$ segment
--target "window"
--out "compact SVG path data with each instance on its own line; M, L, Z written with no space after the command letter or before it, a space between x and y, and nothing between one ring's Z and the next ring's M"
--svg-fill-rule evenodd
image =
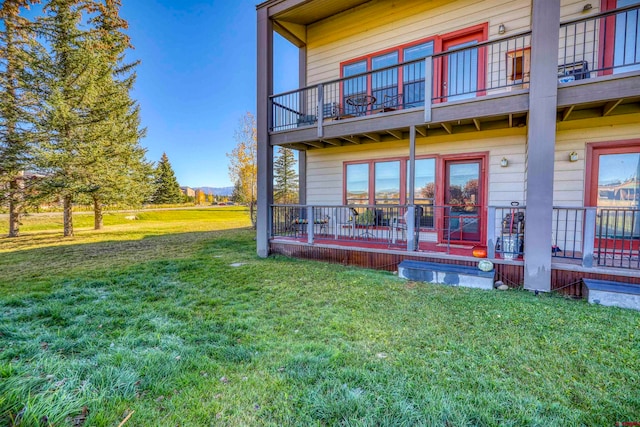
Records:
M376 102L373 106L373 109L382 108L383 104L390 99L397 97L398 93L398 67L393 68L378 72L372 74L372 95L376 98ZM372 70L380 69L398 64L398 51L393 52L378 56L372 58Z
M528 82L530 73L530 48L526 48L513 51L507 53L507 70L508 84L515 84Z
M350 204L407 204L410 186L408 182L408 176L409 162L407 158L397 159L372 160L364 163L347 163L345 167L345 203ZM416 172L414 185L415 191L414 200L416 204L429 205L435 205L435 194L436 160L432 158L422 158L415 161Z
M347 98L354 95L362 95L367 93L367 75L345 80L343 84L343 99L342 103L345 110L345 114L350 114L354 115L356 113L353 106L348 105L343 101ZM364 73L367 71L367 60L363 60L347 65L343 65L343 76L348 77Z
M400 161L388 161L386 162L375 162L375 204L400 204Z
M420 61L403 67L403 100L404 104L407 108L424 105L425 97L425 85L424 81L425 75L425 61ZM434 44L433 41L431 41L406 48L403 51L404 62L412 61L433 55L434 49Z
M415 204L428 204L433 205L435 200L435 172L436 164L435 159L431 158L425 159L416 159L415 164L414 200ZM409 163L407 160L407 171L409 167Z
M346 98L353 95L372 95L376 100L370 109L379 110L387 107L400 108L404 106L411 107L423 105L424 101L424 62L418 62L402 67L393 67L400 63L422 59L434 53L434 40L421 40L392 49L376 53L341 64L342 76L344 78L372 71L370 76L355 77L344 81L342 92L342 101L346 114L355 114L354 107L345 104Z
M348 164L346 167L346 204L369 204L369 163L362 163L360 164Z

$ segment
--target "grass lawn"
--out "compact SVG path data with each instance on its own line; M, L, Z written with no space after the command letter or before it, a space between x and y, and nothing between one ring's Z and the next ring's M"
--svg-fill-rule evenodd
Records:
M125 426L290 425L563 426L614 426L616 422L640 422L640 313L521 291L493 292L406 282L389 273L276 257L257 259L246 212L240 207L140 212L137 220L127 220L125 212L105 215L105 231L91 231L91 215L76 216L77 237L62 239L60 216L34 216L26 218L19 240L0 239L0 426L116 426L130 414Z

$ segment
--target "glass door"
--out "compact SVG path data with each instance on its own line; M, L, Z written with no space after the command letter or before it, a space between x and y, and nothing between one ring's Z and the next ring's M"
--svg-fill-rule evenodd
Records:
M446 71L445 92L448 101L474 98L478 89L478 49L465 49L449 54L446 63L447 73ZM476 41L469 41L469 42L448 46L446 50L451 50L458 49L473 45L477 43Z
M614 148L597 148L593 150L592 163L594 170L592 174L590 193L591 204L597 206L596 233L595 247L619 250L623 246L637 250L640 237L640 146L630 146Z
M444 203L449 213L445 220L444 239L448 236L451 241L477 243L481 241L482 237L483 208L482 203L482 181L482 159L475 160L457 160L445 161Z
M616 15L615 28L614 56L613 60L613 73L621 73L640 69L640 27L639 10L637 9L621 13ZM617 0L616 8L640 4L640 0Z

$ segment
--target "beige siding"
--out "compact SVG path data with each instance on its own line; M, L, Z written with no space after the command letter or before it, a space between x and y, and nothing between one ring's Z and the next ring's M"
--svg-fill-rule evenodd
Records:
M416 156L443 155L474 152L489 152L489 205L503 205L515 200L522 202L524 193L524 141L526 136L523 130L505 130L440 137L418 138L416 142ZM343 203L343 166L345 162L367 159L382 159L400 157L408 157L409 141L399 141L394 143L367 144L356 146L349 146L309 151L307 156L308 188L307 199L309 204L334 205ZM508 159L509 164L507 168L500 167L500 161L504 156Z
M531 19L531 0L486 0L482 1L470 0L451 1L397 0L374 0L372 2L309 26L307 31L308 45L308 83L313 84L340 78L340 63L349 60L418 40L448 33L479 24L488 23L490 40L529 30ZM587 13L581 12L585 2L581 0L561 0L561 20L566 21L591 15L599 11L599 2L592 2L594 7ZM500 24L504 24L507 30L504 35L497 34ZM494 67L494 71L504 67L504 58L499 58L498 67ZM579 29L577 37L582 44L582 34ZM574 34L570 33L568 42L573 43ZM593 43L586 43L587 49L593 47ZM587 38L594 37L594 32L589 32ZM562 37L560 47L563 48L565 41ZM576 54L582 54L582 46Z
M554 182L554 205L561 206L583 206L584 200L586 159L586 147L588 143L637 139L640 135L640 114L627 115L608 117L599 119L579 120L560 124L556 144ZM569 154L575 150L578 154L578 162L569 162Z
M438 137L417 138L416 156L443 155L474 152L489 152L489 205L508 205L512 200L524 203L526 160L526 130L522 129L473 133ZM554 181L554 206L584 206L586 147L587 143L636 139L640 136L640 114L634 114L594 119L573 121L559 124L556 143ZM309 151L307 159L308 181L308 203L313 204L341 205L343 199L343 163L357 160L408 157L409 141L348 146ZM574 150L578 153L578 162L570 162L568 154ZM500 159L507 158L509 165L505 167L500 167Z
M471 26L489 22L489 39L498 37L498 27L502 22L507 28L507 35L528 30L530 26L530 0L440 1L426 2L422 0L388 1L378 0L309 26L307 34L308 40L308 83L312 84L339 78L341 62L425 38L444 34Z

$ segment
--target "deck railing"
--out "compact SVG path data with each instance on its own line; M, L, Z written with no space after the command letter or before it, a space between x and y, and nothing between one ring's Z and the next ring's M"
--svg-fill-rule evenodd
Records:
M356 118L418 107L425 109L425 122L431 121L431 108L435 104L468 99L528 88L531 57L531 31L437 53L424 58L386 67L276 95L270 97L271 119L270 130L280 131L314 126L318 127L318 137L323 137L323 125L330 121ZM640 5L634 5L563 23L559 29L560 41L558 49L558 80L559 84L610 74L640 69Z
M596 224L595 257L598 266L605 266L621 268L640 269L640 253L639 249L640 241L640 209L621 209L599 208L597 212Z
M640 5L636 4L611 11L561 24L560 31L559 68L559 82L564 83L604 75L636 70L640 70Z
M451 240L456 238L457 233L470 232L470 227L478 227L478 220L471 221L471 215L465 215L466 222L456 213L452 213L450 207L427 205L406 206L402 205L348 205L334 206L302 205L272 205L271 238L288 238L312 244L317 243L330 244L334 243L380 247L398 250L416 250L421 246L428 246L439 252L449 252Z
M526 32L501 39L479 43L472 46L454 49L423 58L363 73L276 95L270 96L271 118L271 131L279 131L318 125L320 134L323 122L348 119L418 107L425 108L425 99L428 105L503 92L516 88L526 88L529 81L529 72L523 69L524 52L528 51L531 41L531 32Z
M463 237L478 233L481 229L479 215L470 213L453 211L450 206L417 205L272 205L270 238L287 239L308 244L333 244L413 251L418 250L451 253L452 243L460 243ZM640 209L573 207L554 207L552 217L552 243L549 250L555 261L576 262L585 267L597 266L636 269L640 269ZM526 224L526 206L513 205L487 207L487 225L486 235L488 258L493 259L522 260L526 255L525 228Z

